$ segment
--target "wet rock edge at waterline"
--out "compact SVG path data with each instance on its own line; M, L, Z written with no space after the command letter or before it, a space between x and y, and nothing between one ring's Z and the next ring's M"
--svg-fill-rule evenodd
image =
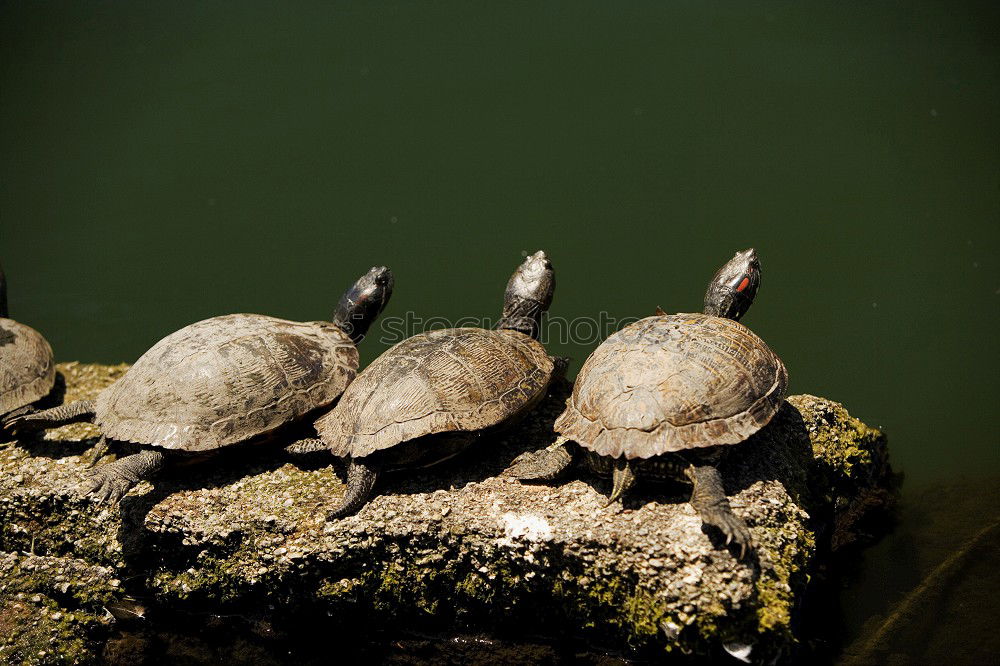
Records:
M31 663L85 663L99 658L134 606L172 613L217 613L256 617L279 629L319 619L339 628L456 631L460 629L514 631L527 626L534 635L577 635L605 649L716 654L726 645L753 645L755 658L787 654L794 642L794 616L818 550L851 544L854 525L868 512L892 500L885 436L853 418L839 404L809 395L792 396L769 427L732 451L723 468L733 509L747 521L757 545L756 559L740 564L689 508L684 487L639 489L621 512L604 508L608 482L577 473L554 485L526 485L497 476L518 453L546 445L570 387L565 382L525 421L497 439L482 440L478 452L425 472L385 478L375 499L356 516L327 524L322 517L343 490L341 469L322 453L306 463L291 461L272 447L238 448L210 462L175 470L156 482L139 486L115 509L100 507L71 493L98 433L90 424L75 424L48 432L44 438L0 446L0 658ZM127 365L59 364L66 381L66 401L90 397L122 375ZM30 626L32 631L11 632L7 625Z

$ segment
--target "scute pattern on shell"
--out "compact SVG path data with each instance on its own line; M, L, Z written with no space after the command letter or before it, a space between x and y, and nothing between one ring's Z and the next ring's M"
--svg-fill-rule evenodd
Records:
M52 349L43 336L32 328L11 319L0 318L0 416L36 401L47 395L53 388L55 380L55 367Z
M163 338L138 359L125 376L98 396L96 421L108 438L189 451L204 451L250 439L273 430L318 408L332 403L356 375L359 361L358 351L349 338L333 324L324 322L295 322L254 314L233 314L200 321Z
M586 361L577 378L572 396L554 426L556 431L592 451L610 457L645 458L686 449L740 443L766 424L782 404L787 386L787 372L780 358L754 333L736 321L697 313L655 316L643 319L610 336Z
M317 420L316 429L335 455L363 457L417 437L447 431L473 431L493 426L529 407L544 395L553 373L553 362L539 342L517 331L461 328L428 332L408 338L384 353L359 375L347 390L335 409Z

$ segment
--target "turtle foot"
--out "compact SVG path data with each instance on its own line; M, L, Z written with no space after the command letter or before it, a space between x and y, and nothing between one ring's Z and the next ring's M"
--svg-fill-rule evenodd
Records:
M727 503L724 509L716 511L709 510L700 512L703 522L716 528L725 536L727 545L739 550L739 559L743 560L752 549L752 537L744 521L733 513Z
M113 465L108 465L90 471L83 482L77 487L76 492L82 496L90 496L99 504L105 504L116 505L137 483L107 470Z
M690 502L705 523L719 529L726 538L726 544L739 548L739 559L743 559L752 546L751 536L745 522L734 514L725 493L721 477L717 468L711 465L691 465L684 471L693 484L693 490Z
M564 444L564 440L558 440L555 444L538 451L522 453L514 459L509 467L503 472L503 476L525 481L545 481L555 479L569 467L573 460L572 456Z
M88 471L84 480L78 487L79 494L94 497L99 504L116 504L134 487L142 481L152 479L164 465L164 454L155 450L145 450Z

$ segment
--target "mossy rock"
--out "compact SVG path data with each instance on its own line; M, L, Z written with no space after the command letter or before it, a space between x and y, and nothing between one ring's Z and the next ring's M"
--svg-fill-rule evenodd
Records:
M506 631L555 636L577 636L606 649L716 656L725 646L750 645L755 659L780 658L793 650L795 612L819 550L851 542L851 527L867 510L892 500L886 442L881 433L850 417L840 404L812 396L791 396L770 425L728 455L723 472L734 511L746 520L756 545L754 557L739 563L687 504L685 488L639 488L624 509L604 508L608 483L583 476L552 485L527 485L497 476L518 453L549 444L552 424L572 386L562 382L531 417L499 438L482 440L475 451L426 472L385 477L379 495L355 516L326 524L323 516L344 490L342 477L332 458L319 453L308 465L290 463L276 447L238 447L211 461L179 469L150 484L141 484L114 509L98 506L72 492L97 433L88 425L71 426L0 449L0 550L75 557L113 572L150 606L175 613L215 613L254 617L286 632L306 618L360 631ZM125 366L62 364L69 398L91 397L120 375Z
M115 608L123 596L119 581L111 569L90 564L75 558L0 552L0 662L15 664L82 664L96 662L102 650L102 644L113 628L113 617L107 607Z

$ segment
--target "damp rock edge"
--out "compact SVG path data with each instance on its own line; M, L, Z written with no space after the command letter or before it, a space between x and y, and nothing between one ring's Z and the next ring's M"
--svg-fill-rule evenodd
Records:
M639 654L717 655L749 646L752 661L781 659L794 653L796 612L819 553L854 543L854 527L867 514L892 502L892 478L885 435L849 415L840 404L810 395L791 396L768 427L731 451L722 469L733 510L747 521L756 545L756 558L742 564L703 526L687 502L684 488L639 488L623 510L603 509L608 482L577 475L553 485L524 484L497 476L518 453L547 445L552 440L551 426L572 386L564 381L525 421L498 437L481 440L478 451L424 472L387 477L377 490L382 493L356 515L326 524L324 514L343 491L342 469L322 453L303 465L268 447L238 447L210 461L173 470L153 485L141 484L115 509L99 506L73 493L98 432L89 423L65 426L36 439L0 445L0 567L0 626L36 621L27 639L0 632L0 657L10 659L15 650L26 663L88 663L101 660L108 638L129 624L110 611L129 602L175 614L208 612L253 617L286 632L318 618L332 626L444 632L491 631L577 637L600 649ZM127 370L127 365L59 363L68 401L93 397ZM102 574L55 581L67 571L92 571Z

